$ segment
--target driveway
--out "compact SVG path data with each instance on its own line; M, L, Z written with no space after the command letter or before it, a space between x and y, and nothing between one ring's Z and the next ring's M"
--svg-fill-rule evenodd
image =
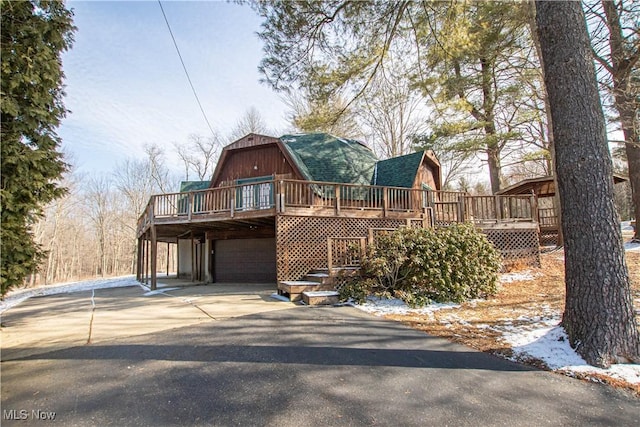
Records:
M88 293L33 299L6 312L3 317L2 388L3 425L43 425L39 418L55 416L54 422L68 426L260 425L277 426L334 425L470 426L487 425L603 425L640 425L640 401L626 392L528 368L408 328L394 322L374 318L350 307L313 308L268 301L265 294L234 292L232 286L219 302L205 290L216 286L181 289L145 298L133 288L94 291L95 309L87 310ZM46 331L39 330L39 340L26 336L5 348L5 336L29 335L40 319L47 319L50 341ZM83 325L84 335L64 332L75 323ZM94 317L90 341L86 327L90 311ZM245 304L255 305L254 313L241 315ZM228 307L216 313L216 305ZM193 305L191 312L181 305Z
M167 285L162 285L155 291L149 292L141 286L102 289L32 298L4 313L2 317L2 360L13 359L56 349L88 344L95 344L125 337L169 330L209 321L216 321L239 316L296 307L294 304L275 300L270 297L276 286L272 284L226 284L205 286L201 285L176 285L176 280L166 280Z

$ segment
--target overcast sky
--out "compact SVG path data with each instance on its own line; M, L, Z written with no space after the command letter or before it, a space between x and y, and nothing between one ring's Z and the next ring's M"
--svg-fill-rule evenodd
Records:
M65 152L69 153L76 169L90 173L110 172L117 163L127 157L143 156L143 145L156 143L170 150L173 142L186 142L190 134L211 135L189 85L157 1L122 2L70 1L66 5L74 10L76 30L74 47L62 57L66 78L66 106L71 112L64 120L59 130ZM259 81L258 65L262 56L262 44L256 35L261 21L249 7L219 1L187 2L162 1L163 6L190 76L211 125L225 136L249 107L254 106L262 115L269 127L283 130L287 127L286 106L280 97Z

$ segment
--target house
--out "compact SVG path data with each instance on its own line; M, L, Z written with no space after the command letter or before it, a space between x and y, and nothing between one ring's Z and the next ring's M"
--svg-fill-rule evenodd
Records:
M331 273L336 266L347 262L346 254L353 245L360 245L377 231L402 227L443 225L469 219L502 234L508 230L534 232L537 243L537 227L532 215L522 216L522 212L533 212L531 197L516 196L509 202L522 207L518 219L511 218L508 213L497 215L494 200L474 199L463 193L440 191L441 181L440 164L432 152L419 152L380 161L369 148L361 142L321 133L279 136L250 134L224 147L212 179L206 189L153 196L138 224L138 279L149 278L155 287L155 248L158 242L176 243L179 249L179 275L198 281L284 283L300 280L313 270L324 269Z

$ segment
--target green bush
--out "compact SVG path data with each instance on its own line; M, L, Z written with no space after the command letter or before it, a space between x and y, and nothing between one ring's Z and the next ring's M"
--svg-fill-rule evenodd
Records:
M372 293L373 287L373 282L371 279L359 278L352 278L346 282L338 289L340 301L346 301L351 300L359 304L366 302L366 297Z
M357 301L364 301L366 294L400 298L411 306L422 306L432 301L441 302L460 302L473 298L484 297L495 293L500 263L500 257L498 252L482 233L470 224L456 224L445 228L431 229L403 228L377 238L375 245L369 245L361 261L362 281L349 284L341 290L342 299L352 298Z

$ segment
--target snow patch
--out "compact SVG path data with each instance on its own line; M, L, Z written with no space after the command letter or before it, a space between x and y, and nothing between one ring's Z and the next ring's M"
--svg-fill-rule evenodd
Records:
M531 281L542 274L538 272L534 273L529 270L525 270L525 271L506 273L501 274L499 278L499 282L504 284L507 283L511 283L517 281Z
M630 242L632 241L624 243L624 247L625 251L634 252L640 252L640 242Z
M631 232L631 234L634 230L633 226L631 225L631 221L623 221L620 223L621 231L626 232Z
M270 296L270 298L274 299L279 301L290 302L289 298L286 297L282 295L280 295L276 293L272 293Z
M436 311L446 309L451 309L460 307L460 304L446 303L433 303L421 308L410 308L404 301L394 298L388 299L376 297L368 297L366 302L363 304L355 305L355 307L368 313L380 316L395 314L431 314Z
M52 295L86 291L98 289L139 286L134 276L125 276L116 278L92 280L79 282L72 282L61 284L28 289L18 290L11 292L0 302L0 313L1 313L15 306L32 297Z
M610 377L633 384L640 384L640 364L615 364L606 370L589 365L571 348L567 335L561 326L549 327L542 324L530 325L526 327L510 328L511 330L503 334L503 338L512 348L515 358L532 357L543 361L550 369L568 373L597 374Z

